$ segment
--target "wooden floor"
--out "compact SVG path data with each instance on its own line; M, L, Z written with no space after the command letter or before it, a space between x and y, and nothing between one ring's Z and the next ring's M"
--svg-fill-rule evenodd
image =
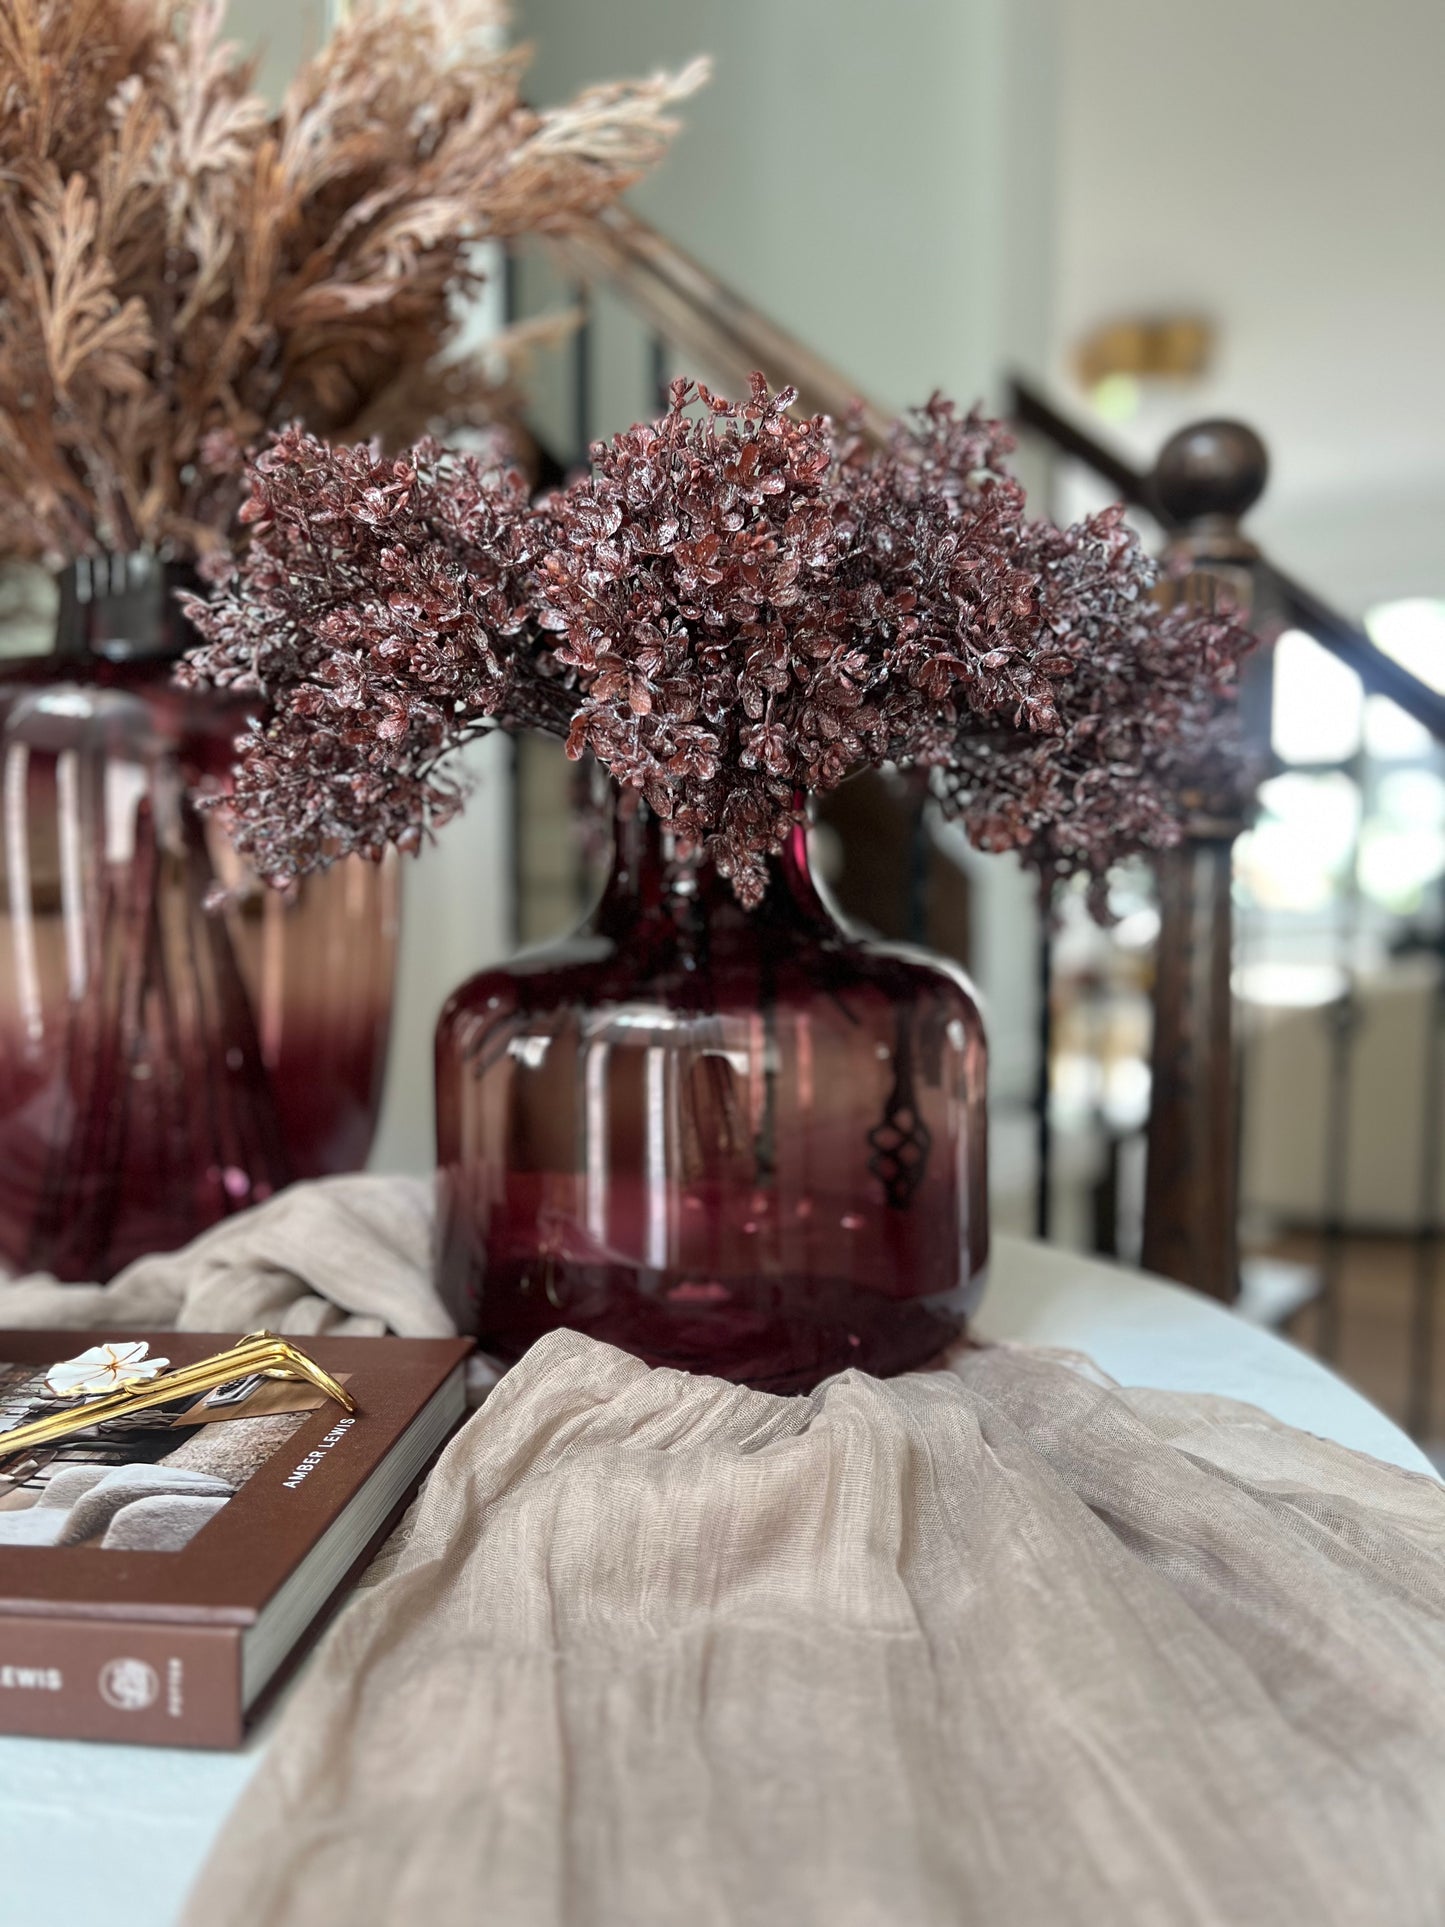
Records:
M1326 1355L1325 1317L1318 1302L1305 1308L1286 1326L1284 1335L1320 1356L1402 1426L1410 1425L1411 1363L1414 1346L1414 1303L1418 1253L1412 1240L1383 1238L1349 1238L1342 1250L1337 1301L1337 1337L1332 1358ZM1445 1447L1445 1253L1437 1253L1437 1310L1433 1340L1433 1389L1427 1423L1420 1429L1420 1441L1440 1463ZM1270 1254L1296 1261L1319 1263L1322 1255L1318 1239L1299 1235L1270 1246Z

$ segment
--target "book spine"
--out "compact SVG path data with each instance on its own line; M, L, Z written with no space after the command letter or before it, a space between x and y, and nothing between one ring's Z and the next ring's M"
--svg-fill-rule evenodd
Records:
M58 1739L219 1748L239 1746L243 1729L240 1667L241 1645L239 1628L59 1617L0 1615L0 1732Z

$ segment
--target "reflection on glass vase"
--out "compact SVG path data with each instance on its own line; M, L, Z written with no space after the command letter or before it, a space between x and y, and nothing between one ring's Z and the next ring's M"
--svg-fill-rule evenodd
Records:
M985 1041L978 1008L963 974L940 960L847 936L814 886L802 822L772 869L764 904L744 912L711 867L676 864L655 818L617 811L612 872L597 908L573 938L471 979L449 1002L438 1025L439 1287L460 1327L509 1360L549 1328L567 1324L647 1358L774 1389L800 1389L849 1364L887 1374L926 1362L960 1331L982 1288L987 1255Z
M355 1168L365 1161L376 1122L390 1018L397 921L396 866L349 861L285 896L248 877L215 818L194 808L195 788L224 784L248 703L174 689L171 663L190 638L170 601L176 572L135 556L82 565L65 584L56 654L0 664L0 1265L70 1278L105 1278L142 1253L175 1248L228 1213L263 1199L292 1180ZM228 892L224 909L207 907L220 885Z

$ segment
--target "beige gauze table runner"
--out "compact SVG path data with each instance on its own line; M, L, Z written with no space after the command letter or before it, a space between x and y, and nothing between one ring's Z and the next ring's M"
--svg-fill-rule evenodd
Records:
M845 1927L1370 1923L1436 1927L1445 1917L1445 1493L1430 1481L1293 1430L1230 1400L1118 1389L1080 1362L1024 1348L957 1349L943 1369L884 1382L848 1372L807 1397L783 1398L661 1369L565 1331L538 1344L450 1444L403 1533L332 1630L293 1696L191 1899L187 1927L482 1927L718 1927L779 1921ZM148 1322L163 1298L185 1319L222 1286L263 1298L307 1330L381 1318L403 1329L438 1329L424 1269L425 1193L389 1180L353 1180L302 1188L202 1239L191 1256L146 1262L89 1301L92 1322ZM50 1323L57 1286L35 1281L0 1287L0 1322ZM368 1238L386 1248L365 1279Z

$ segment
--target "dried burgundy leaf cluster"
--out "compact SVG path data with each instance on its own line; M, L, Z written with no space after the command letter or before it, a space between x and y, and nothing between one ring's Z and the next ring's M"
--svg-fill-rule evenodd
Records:
M943 800L982 850L1018 850L1046 879L1086 870L1097 880L1120 855L1177 841L1181 811L1207 790L1215 807L1236 809L1245 778L1231 700L1239 664L1254 638L1229 616L1169 607L1158 598L1159 572L1116 504L1065 528L1026 516L1024 491L1001 467L1013 441L993 423L959 419L948 403L934 400L896 441L877 470L882 494L876 526L892 526L889 503L909 502L921 520L946 501L961 544L947 562L948 590L931 604L927 627L943 634L969 583L985 592L963 620L976 647L992 638L982 661L1005 678L1005 686L972 693L964 707L941 681L931 687L949 713L942 727L923 717L902 760L936 768ZM918 574L928 543L915 544L909 567ZM932 554L945 553L946 535L932 538ZM967 662L952 665L967 688Z
M559 732L567 728L573 702L547 652L538 652L532 586L543 527L529 509L526 486L519 474L427 443L391 459L366 446L335 448L295 428L284 431L252 465L252 491L240 514L250 530L241 594L183 600L207 642L180 665L180 681L260 694L275 706L268 720L257 718L241 755L228 805L236 842L265 875L282 882L351 852L379 858L389 843L410 851L455 812L463 794L444 766L455 747L492 721Z
M0 7L0 552L63 563L80 554L164 545L185 556L221 546L239 495L244 451L290 420L347 440L380 432L396 447L436 426L488 416L497 402L496 362L452 353L460 296L479 283L477 241L581 225L658 159L676 125L669 108L701 82L703 69L589 90L561 108L538 113L521 99L524 60L503 45L503 0L354 0L274 110L252 91L252 64L220 37L225 0L4 0Z
M787 411L795 397L757 378L742 405L679 381L666 416L595 448L592 472L533 506L516 478L422 448L397 462L287 434L253 468L253 545L226 595L192 615L211 645L193 659L196 674L261 690L273 708L243 752L232 810L238 840L270 874L291 875L345 851L414 843L457 805L441 757L488 723L556 730L575 757L589 753L731 879L741 902L756 903L804 791L830 790L857 768L889 762L937 770L941 795L982 848L1015 850L1047 876L1083 869L1099 876L1120 854L1174 840L1185 771L1218 746L1220 709L1249 637L1229 621L1166 612L1154 598L1155 569L1115 509L1063 529L1026 517L1023 492L1002 466L1012 442L999 426L936 399L876 450Z

